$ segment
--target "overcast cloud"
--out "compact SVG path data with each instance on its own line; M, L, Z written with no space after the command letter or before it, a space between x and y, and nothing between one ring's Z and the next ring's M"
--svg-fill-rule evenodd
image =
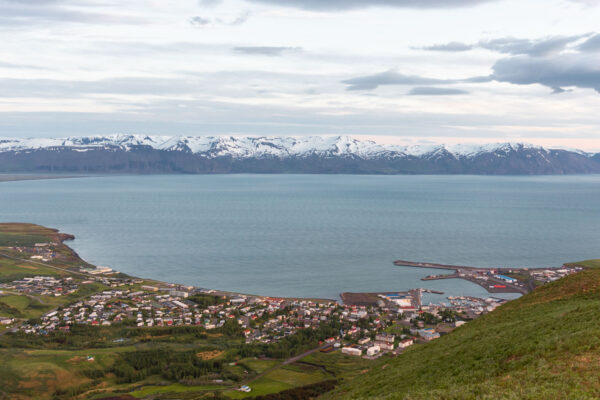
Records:
M443 8L466 7L499 0L283 0L247 0L253 2L279 5L317 11L336 11L344 10L361 9L373 7L419 8L423 9L434 8Z
M452 42L444 44L439 44L421 47L421 49L431 51L458 52L466 51L478 48L486 49L505 54L518 55L524 54L537 57L547 56L559 53L565 50L567 46L583 38L590 37L590 33L581 35L544 37L540 39L526 39L509 37L484 40L474 44L470 44L457 42ZM585 50L585 46L594 47L594 43L588 40L585 44L578 48ZM593 39L600 41L596 36Z
M600 55L569 54L546 58L536 58L519 56L500 60L493 67L493 78L498 81L521 85L540 84L552 88L555 93L563 93L565 87L571 87L593 89L600 93Z
M319 134L383 135L421 140L465 138L572 142L572 147L598 136L600 97L600 7L597 3L566 0L253 0L183 0L175 2L152 2L137 0L0 0L0 137L76 135L122 132L207 135L216 134L288 135Z

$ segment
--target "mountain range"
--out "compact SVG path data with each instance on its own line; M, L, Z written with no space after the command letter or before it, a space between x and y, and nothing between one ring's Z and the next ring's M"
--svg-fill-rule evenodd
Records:
M571 174L600 173L600 153L588 153L583 151L546 148L523 143L497 143L481 145L466 144L450 145L414 145L408 146L381 144L368 140L359 140L348 136L262 137L222 137L112 135L102 136L60 138L0 139L0 172L131 173L334 173L357 174Z

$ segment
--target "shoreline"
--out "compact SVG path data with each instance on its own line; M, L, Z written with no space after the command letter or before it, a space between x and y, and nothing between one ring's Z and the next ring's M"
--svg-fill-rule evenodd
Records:
M141 280L164 289L183 288L196 292L231 298L240 297L248 298L277 299L289 301L305 301L317 303L337 303L344 304L375 303L376 298L381 295L400 294L432 293L441 295L445 293L430 289L418 287L414 287L407 289L398 289L375 291L340 292L337 298L296 296L292 297L256 294L211 288L181 283L164 281L158 279L141 277L110 268L108 273L90 273L83 270L76 270L72 268L65 271L90 278L127 278ZM556 271L563 267L557 267L541 269L517 268L483 268L397 260L392 263L397 266L454 270L455 274L423 276L420 281L425 281L441 279L462 279L470 282L486 290L490 294L511 293L526 294L536 287L523 279L515 279L510 283L499 280L495 274L531 272L546 270ZM85 261L73 248L64 242L77 238L73 235L61 233L53 228L57 236L57 240L64 246L84 265L98 267ZM49 264L22 259L36 264L56 268ZM485 274L489 276L483 282L481 276ZM489 284L498 284L502 287L493 287ZM0 254L3 257L14 258L7 255ZM13 223L17 225L28 225L30 224ZM457 296L466 296L463 292Z
M39 174L35 175L31 174L32 175L26 174L10 174L0 173L0 183L5 182L27 181L36 180L50 180L57 179L74 178L78 178L85 177L85 175L51 175Z

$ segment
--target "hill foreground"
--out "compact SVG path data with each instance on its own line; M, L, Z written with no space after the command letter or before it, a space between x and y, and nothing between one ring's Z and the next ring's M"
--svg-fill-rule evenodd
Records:
M487 314L424 346L414 346L397 358L389 360L359 377L343 383L324 398L331 399L476 399L523 399L583 399L600 397L600 259L577 263L589 269L542 287Z

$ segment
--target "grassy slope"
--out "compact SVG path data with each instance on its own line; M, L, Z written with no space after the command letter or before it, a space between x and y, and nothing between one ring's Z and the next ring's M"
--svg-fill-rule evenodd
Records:
M32 224L14 223L0 223L0 246L30 246L36 243L42 243L55 240L58 236L58 232L55 230Z
M383 360L380 365L361 376L345 382L324 398L339 399L383 398L388 399L470 399L475 398L538 399L563 398L600 398L600 259L580 263L591 268L538 289L533 292L459 328L450 334L423 346L415 346L397 358Z

